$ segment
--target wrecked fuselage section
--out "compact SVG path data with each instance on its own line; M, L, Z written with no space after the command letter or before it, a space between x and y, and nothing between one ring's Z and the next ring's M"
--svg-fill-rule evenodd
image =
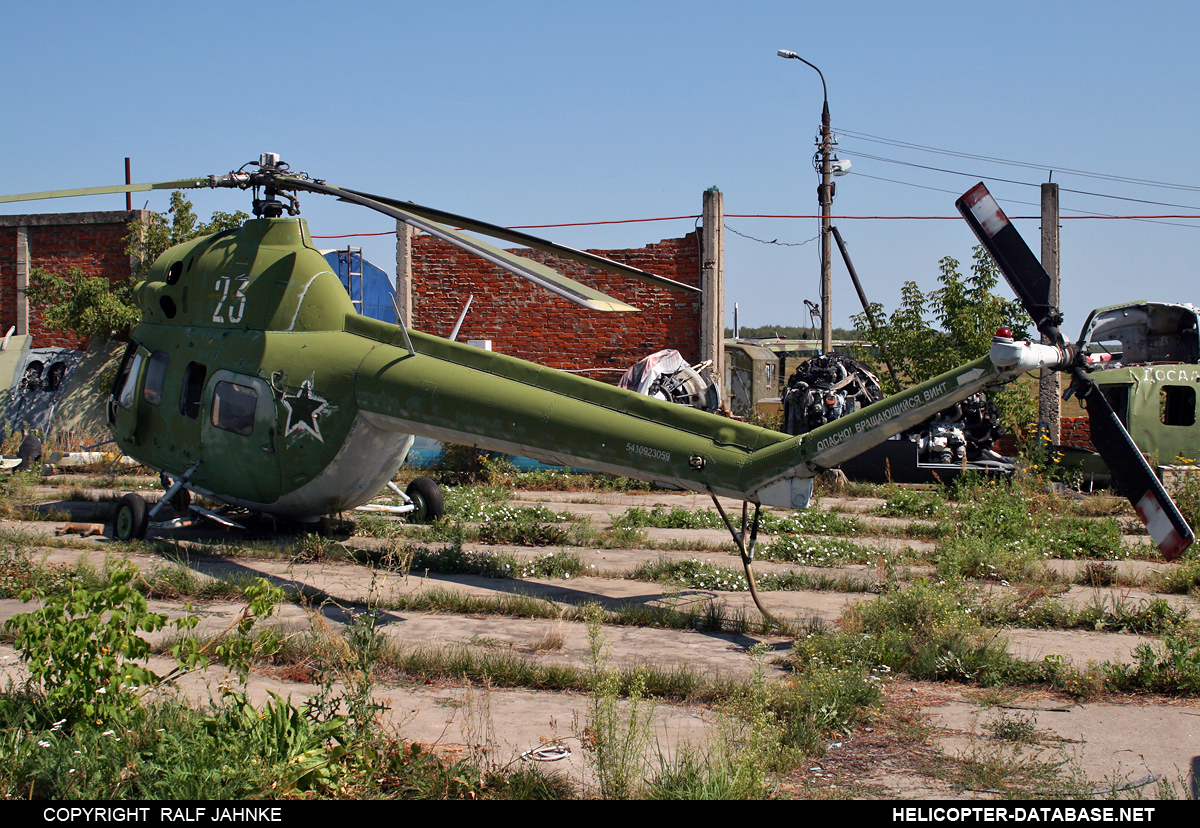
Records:
M1200 426L1197 422L1197 387L1200 383L1200 310L1190 304L1139 302L1096 309L1090 315L1081 332L1080 347L1087 356L1088 370L1139 449L1154 466L1187 465L1200 459ZM1096 454L1086 453L1081 457L1069 456L1087 477L1103 483L1108 470Z

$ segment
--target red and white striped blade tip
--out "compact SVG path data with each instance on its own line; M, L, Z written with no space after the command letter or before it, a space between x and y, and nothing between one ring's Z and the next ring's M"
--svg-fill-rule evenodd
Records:
M993 237L1001 230L1010 223L1009 220L985 186L981 182L962 196L962 202L966 205L975 219L982 227L989 237Z
M1136 505L1136 512L1165 558L1169 561L1176 559L1190 546L1194 538L1190 533L1185 537L1179 533L1159 503L1153 491L1149 489Z

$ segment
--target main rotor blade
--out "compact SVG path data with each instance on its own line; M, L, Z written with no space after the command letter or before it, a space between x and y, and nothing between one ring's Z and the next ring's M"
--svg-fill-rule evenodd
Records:
M588 252L551 242L529 234L413 203L351 190L341 190L362 196L438 223L460 228L524 246L563 258L676 291L699 293L699 288L659 276Z
M210 178L204 177L171 181L84 188L0 196L0 203L6 203L70 197L163 190L191 189L210 186Z
M426 220L394 206L376 201L372 198L351 191L307 181L287 178L280 181L296 188L329 195L370 208L415 227L476 255L575 303L593 310L608 312L631 312L639 309L562 275L545 265L513 254L434 222Z
M1114 488L1134 505L1136 511L1165 558L1174 561L1193 543L1194 534L1122 424L1098 385L1079 367L1072 370L1078 392L1087 407L1092 440L1111 472Z
M956 201L956 206L995 261L1041 333L1056 345L1066 344L1060 331L1062 316L1057 307L1050 303L1051 278L981 181Z

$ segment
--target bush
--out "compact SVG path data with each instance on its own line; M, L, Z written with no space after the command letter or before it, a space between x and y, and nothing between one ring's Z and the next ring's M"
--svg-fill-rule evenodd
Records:
M29 666L30 681L40 688L51 708L59 711L70 722L84 721L91 722L126 721L141 707L137 690L160 680L157 675L139 662L148 658L151 645L138 633L159 631L167 624L166 616L148 611L146 598L130 584L139 572L126 563L111 571L106 584L95 590L80 586L49 596L28 589L20 595L26 603L36 596L45 602L41 609L8 619L4 628L15 635L14 643ZM196 617L176 622L178 627L195 626Z

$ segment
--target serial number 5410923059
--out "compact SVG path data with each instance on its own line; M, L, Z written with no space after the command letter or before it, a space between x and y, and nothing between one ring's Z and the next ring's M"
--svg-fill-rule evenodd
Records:
M641 445L632 443L627 443L627 451L634 454L638 454L643 456L661 460L665 462L669 462L671 458L670 452Z

